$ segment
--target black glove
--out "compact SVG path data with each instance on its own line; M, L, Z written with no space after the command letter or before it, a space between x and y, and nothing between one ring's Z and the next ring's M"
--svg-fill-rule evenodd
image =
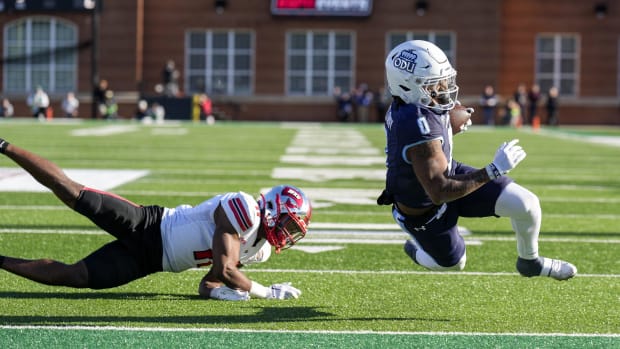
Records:
M387 189L385 189L377 199L377 204L380 205L391 205L394 203L393 196L392 194L387 191Z
M10 143L4 140L5 139L0 138L0 153L5 153L5 150L9 144Z

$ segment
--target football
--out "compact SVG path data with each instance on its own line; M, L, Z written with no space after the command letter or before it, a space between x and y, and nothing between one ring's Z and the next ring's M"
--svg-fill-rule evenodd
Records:
M458 104L449 112L450 117L450 121L452 129L452 134L455 135L467 129L467 126L471 125L470 119L474 110L474 109L470 107L466 107Z

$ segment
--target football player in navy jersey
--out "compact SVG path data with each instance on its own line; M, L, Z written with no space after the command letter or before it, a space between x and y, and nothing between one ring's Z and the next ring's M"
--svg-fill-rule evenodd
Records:
M466 262L466 250L464 241L457 230L458 217L509 217L516 235L518 256L515 269L525 277L546 276L559 280L571 279L577 272L576 266L564 261L543 257L538 255L538 239L541 222L541 208L537 196L505 175L517 166L527 156L517 140L506 142L499 147L491 163L480 170L453 160L452 127L449 112L458 106L457 97L456 72L441 49L428 41L412 40L400 44L389 53L385 62L387 80L393 100L385 120L387 165L386 188L378 199L379 204L392 205L393 219L412 237L404 245L405 251L415 263L434 271L462 270ZM456 127L466 129L468 123Z
M48 188L67 206L88 218L98 226L117 238L71 266L51 259L30 260L0 255L0 268L42 284L81 288L102 289L116 287L153 273L165 271L178 272L196 267L211 266L200 282L198 292L202 297L226 300L246 300L252 298L282 299L297 298L302 293L288 282L264 286L250 279L238 269L242 265L266 261L270 257L272 245L277 253L299 241L306 234L312 211L311 202L299 188L287 185L275 186L257 199L243 192L234 192L218 195L195 206L183 205L173 208L137 205L119 196L87 187L72 180L54 163L31 152L0 139L0 151L28 172L39 182Z

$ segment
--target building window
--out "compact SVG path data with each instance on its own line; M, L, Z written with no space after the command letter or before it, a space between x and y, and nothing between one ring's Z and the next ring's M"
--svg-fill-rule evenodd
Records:
M4 29L4 50L3 85L5 91L14 92L32 92L38 85L48 92L60 92L75 91L77 82L77 29L72 25L53 17L32 17L15 21L6 25Z
M252 95L253 76L254 37L252 33L247 31L208 31L189 31L186 36L186 69L185 90L191 93L206 92L213 95Z
M554 86L558 88L561 96L577 96L578 92L577 88L578 84L578 68L579 44L577 35L559 35L538 35L536 39L536 64L535 78L542 91L548 91L550 87Z
M455 66L456 61L455 60L456 55L455 50L455 36L453 33L441 32L394 32L388 34L386 52L386 54L390 52L396 46L406 41L415 40L425 40L433 43L443 50L452 65Z
M288 95L322 96L331 95L335 87L339 87L344 91L349 91L353 88L354 76L353 78L354 57L353 34L348 32L331 32L287 32L286 69L286 90Z

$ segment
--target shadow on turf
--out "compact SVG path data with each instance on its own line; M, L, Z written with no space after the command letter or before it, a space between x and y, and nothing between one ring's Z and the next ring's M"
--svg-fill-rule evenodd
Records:
M70 315L38 316L0 315L0 324L13 325L83 325L102 326L120 323L140 325L149 324L193 325L234 324L274 323L295 322L310 322L347 321L367 323L369 321L387 321L391 322L398 321L451 322L451 319L426 318L418 317L341 317L336 314L324 311L315 307L297 307L293 306L273 307L250 306L246 304L240 304L240 308L245 311L249 309L256 311L250 314L234 315L226 315L208 314L209 309L205 306L205 315L190 315L132 316L127 315L109 316L76 316ZM172 299L195 299L195 296L148 294L135 293L130 295L116 294L105 294L99 298L122 299L142 299L154 297L160 300L162 296L177 297ZM17 293L22 298L49 298L55 294L39 293L33 293L29 295L25 293ZM73 294L63 295L63 298L72 299L85 299L97 296L91 293L91 297L86 294ZM0 296L9 297L16 293L6 292L0 294Z
M92 292L74 293L44 292L18 292L14 291L10 292L5 291L0 293L0 298L21 299L65 299L69 300L84 299L98 299L121 300L143 300L147 299L168 300L184 300L201 299L197 296L193 295L181 294L129 292L118 293L110 292Z

